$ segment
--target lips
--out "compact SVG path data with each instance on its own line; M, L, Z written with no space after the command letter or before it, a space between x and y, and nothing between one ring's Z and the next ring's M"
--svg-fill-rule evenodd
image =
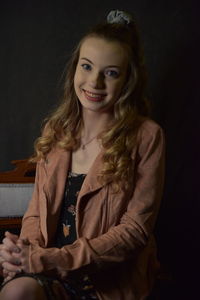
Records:
M93 93L86 90L83 90L85 96L87 100L96 102L100 102L103 101L106 95L107 94Z

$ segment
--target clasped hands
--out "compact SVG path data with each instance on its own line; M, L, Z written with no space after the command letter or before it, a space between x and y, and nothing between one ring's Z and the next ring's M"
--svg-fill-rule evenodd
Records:
M11 232L5 232L5 237L0 245L0 269L2 268L3 270L4 282L14 277L17 273L26 272L30 272L29 261L29 244L28 240L21 239L16 235L9 233Z

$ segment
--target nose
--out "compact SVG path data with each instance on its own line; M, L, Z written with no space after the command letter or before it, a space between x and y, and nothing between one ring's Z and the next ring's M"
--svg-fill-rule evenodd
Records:
M104 89L105 87L104 74L100 72L92 72L90 78L90 86L95 89Z

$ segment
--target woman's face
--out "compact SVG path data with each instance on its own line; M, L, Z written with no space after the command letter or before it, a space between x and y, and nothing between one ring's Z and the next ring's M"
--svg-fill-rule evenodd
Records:
M109 110L118 99L121 93L123 87L126 81L128 64L128 58L125 50L118 42L110 42L98 37L87 37L81 45L79 58L75 72L74 83L75 92L83 108L83 109L98 112L104 112Z

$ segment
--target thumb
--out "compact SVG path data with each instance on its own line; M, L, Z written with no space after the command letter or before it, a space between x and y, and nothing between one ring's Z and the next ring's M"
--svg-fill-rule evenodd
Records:
M7 231L5 233L5 237L9 238L10 239L14 242L16 243L19 237L18 236L18 235L13 234Z
M21 239L19 238L17 242L17 244L20 248L20 246L23 247L21 246L26 246L30 245L30 243L28 239Z

